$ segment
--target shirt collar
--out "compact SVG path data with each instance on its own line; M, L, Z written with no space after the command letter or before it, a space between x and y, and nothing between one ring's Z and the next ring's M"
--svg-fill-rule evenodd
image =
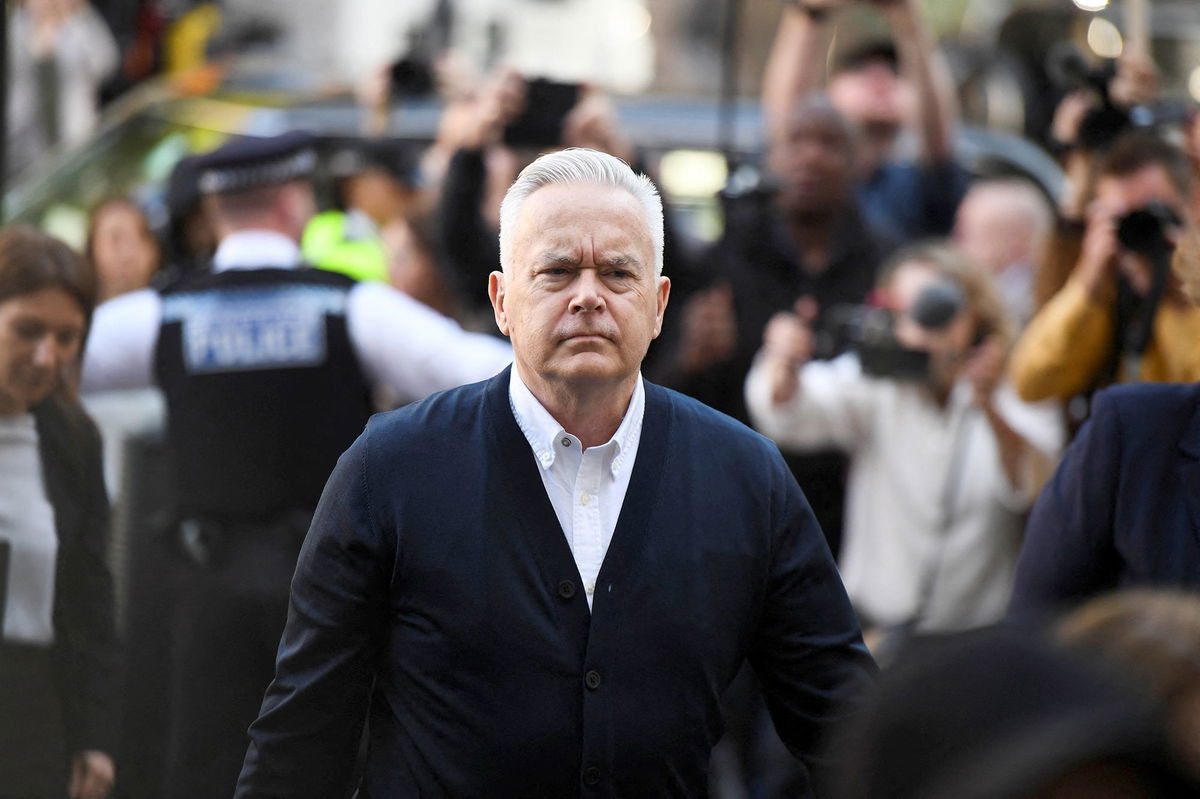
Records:
M525 384L514 364L510 371L509 400L515 419L537 458L538 462L544 471L552 468L556 459L556 442L561 438L569 435L537 399ZM640 440L645 406L645 393L642 377L639 373L631 400L621 423L610 441L600 446L605 447L613 446L613 453L609 468L613 479L627 466L625 454L635 451L634 444Z
M296 242L287 236L277 232L262 230L246 230L233 233L225 237L217 248L213 261L214 272L236 269L285 268L296 268L302 260L301 252Z

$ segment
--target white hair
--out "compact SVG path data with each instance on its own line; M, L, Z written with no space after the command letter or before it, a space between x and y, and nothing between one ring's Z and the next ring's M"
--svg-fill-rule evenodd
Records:
M661 275L663 267L664 222L661 198L652 181L644 175L638 175L622 160L606 153L584 148L570 148L541 156L524 168L504 196L500 211L500 257L502 268L507 271L511 259L512 241L521 208L525 200L539 188L552 185L587 183L618 187L627 191L641 204L654 249L656 275Z

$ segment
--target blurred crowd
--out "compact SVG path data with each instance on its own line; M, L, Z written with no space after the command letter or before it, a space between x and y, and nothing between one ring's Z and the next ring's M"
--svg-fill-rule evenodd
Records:
M1134 41L1093 86L1063 95L1041 145L1068 177L1061 197L1023 174L979 174L957 156L960 110L947 64L918 0L873 0L891 35L834 47L846 0L785 3L762 81L762 162L719 195L724 227L715 242L692 241L667 211L664 273L673 283L663 332L642 366L647 379L695 397L776 441L819 519L882 676L852 729L834 744L848 768L826 791L842 797L1186 796L1200 773L1200 414L1200 269L1200 112L1147 126L1136 112L1160 99L1157 65ZM287 152L237 152L229 164L190 155L175 166L166 193L171 219L157 230L134 200L115 196L92 209L82 254L28 228L7 227L0 240L0 741L54 742L57 749L16 759L0 753L0 796L63 794L6 792L28 764L71 763L62 780L73 797L230 796L244 737L270 675L291 562L197 589L187 570L210 570L232 528L251 523L290 553L295 530L282 514L311 510L335 458L369 414L496 373L512 355L496 329L485 285L499 262L499 201L522 167L545 149L581 146L608 152L655 178L657 168L623 129L613 99L594 85L545 82L500 66L476 82L442 74L443 108L436 137L428 146L388 137L387 109L403 71L382 70L358 87L369 136L298 139ZM318 271L285 302L321 307L340 333L321 344L353 366L328 377L311 408L279 409L301 383L244 393L238 380L191 382L162 350L181 339L188 368L206 357L229 375L219 340L200 353L186 331L203 293L226 290L218 274L299 260ZM100 86L118 70L119 48L94 9L81 0L26 0L9 19L8 169L91 131ZM711 789L720 798L800 795L808 781L772 734L769 717L748 673L729 691L728 734L714 753ZM104 542L111 498L115 525L155 533L161 607L147 608L110 573L120 552ZM236 635L211 620L244 618L248 604L214 608L256 581L271 582L270 611ZM218 664L213 642L240 635L267 654ZM147 712L134 672L173 686ZM151 640L142 625L169 639L149 666L127 645ZM253 672L250 686L226 693L222 669ZM64 709L62 730L30 732L52 707ZM1113 385L1171 383L1171 396ZM103 466L85 406L105 433ZM209 790L180 776L215 769ZM263 484L261 473L294 475L292 485Z

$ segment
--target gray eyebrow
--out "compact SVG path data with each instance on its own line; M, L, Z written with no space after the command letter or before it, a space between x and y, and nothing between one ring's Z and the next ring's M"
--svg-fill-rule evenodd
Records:
M550 251L544 253L538 258L538 262L544 264L556 264L573 265L579 262L577 258L560 251Z
M642 266L642 261L636 255L625 253L618 253L610 256L604 257L598 260L599 264L607 266Z

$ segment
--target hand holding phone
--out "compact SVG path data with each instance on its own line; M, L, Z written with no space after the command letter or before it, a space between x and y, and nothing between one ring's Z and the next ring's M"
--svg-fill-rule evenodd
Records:
M503 142L508 146L541 148L557 146L562 142L564 120L578 102L581 88L578 83L562 83L540 78L525 81L525 103L522 111L508 122L503 134Z

